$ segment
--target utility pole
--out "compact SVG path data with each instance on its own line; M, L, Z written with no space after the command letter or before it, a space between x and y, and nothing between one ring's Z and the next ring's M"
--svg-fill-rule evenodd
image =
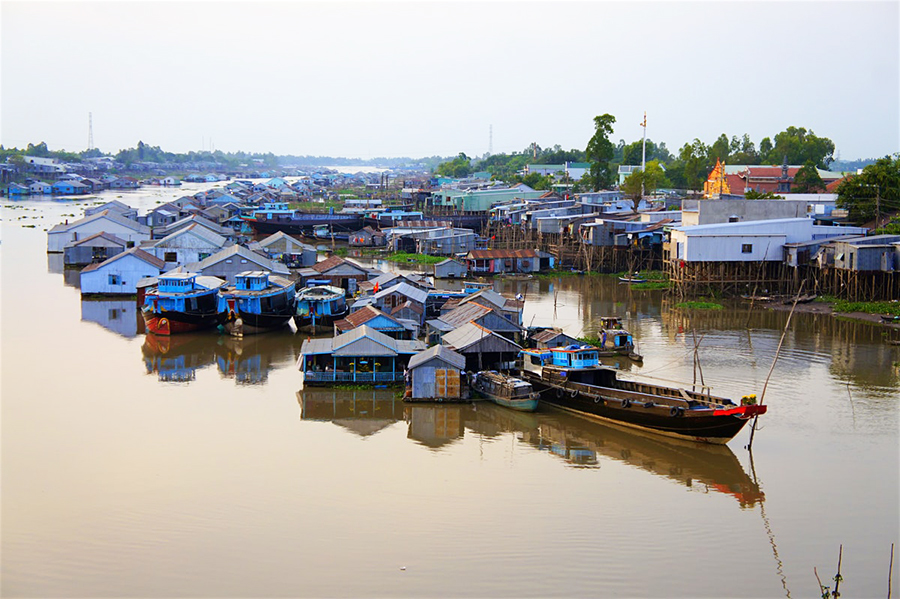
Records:
M646 112L645 110L643 121L641 125L643 128L642 155L641 171L642 175L641 182L641 199L643 199L644 193L645 156L646 154L646 129L647 121ZM635 206L635 211L637 211L638 206Z

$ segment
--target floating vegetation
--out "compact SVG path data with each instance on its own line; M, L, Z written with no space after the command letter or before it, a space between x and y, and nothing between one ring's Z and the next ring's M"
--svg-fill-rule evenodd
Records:
M723 309L723 305L716 302L704 301L687 301L676 304L676 307L684 309L709 310L719 310Z

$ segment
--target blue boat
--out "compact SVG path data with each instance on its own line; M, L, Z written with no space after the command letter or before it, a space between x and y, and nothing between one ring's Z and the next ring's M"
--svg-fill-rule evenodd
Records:
M226 282L216 277L200 275L193 273L168 273L159 276L156 288L148 291L144 297L142 313L148 331L161 335L168 335L211 328L217 325L217 292Z
M341 288L328 285L321 285L302 288L296 293L294 321L299 330L315 334L320 333L333 332L333 321L343 319L348 312L345 296L345 291Z
M236 275L234 284L221 289L218 296L218 320L225 330L235 336L258 333L276 329L287 325L295 313L294 304L295 283L283 277L264 271L246 271Z

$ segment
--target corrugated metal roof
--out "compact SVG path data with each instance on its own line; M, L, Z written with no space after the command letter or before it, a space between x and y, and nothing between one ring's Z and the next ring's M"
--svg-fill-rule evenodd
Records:
M443 342L456 350L461 351L476 344L485 338L491 336L495 337L520 350L521 346L492 331L473 322L470 322L444 335Z
M458 369L464 369L466 361L465 357L443 345L437 345L418 353L411 358L408 366L410 370L433 359L439 359L453 366Z
M479 318L492 311L492 309L473 301L459 306L441 316L440 320L455 328Z
M127 256L133 256L161 270L165 265L164 261L136 247L133 247L110 258L100 263L91 264L80 272L90 272L110 264Z
M336 356L397 356L397 349L396 340L364 324L332 339L332 353Z
M413 300L422 304L425 304L428 295L427 291L422 290L405 282L403 282L380 291L373 296L374 298L379 299L393 293L398 293Z
M501 249L495 249L493 250L472 250L468 253L467 258L476 260L491 259L531 259L540 258L536 250L532 249L509 250Z

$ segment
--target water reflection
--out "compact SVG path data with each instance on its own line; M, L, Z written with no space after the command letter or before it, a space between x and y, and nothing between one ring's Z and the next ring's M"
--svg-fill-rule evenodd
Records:
M125 300L104 300L100 301L88 300L81 300L81 320L96 323L112 332L127 338L133 338L138 334L144 332L144 322L133 298Z
M141 349L144 359L147 374L157 373L160 382L189 382L195 380L197 370L212 364L215 359L215 338L201 333L166 336L159 336L148 332Z
M744 509L764 501L764 494L743 468L737 458L727 446L697 444L650 435L582 418L549 408L533 413L518 412L483 402L472 404L405 404L394 390L350 390L307 388L296 393L303 420L330 421L360 436L369 436L401 420L408 423L408 438L421 445L437 450L442 450L463 439L467 431L490 438L511 434L527 445L560 458L568 465L579 468L599 468L603 459L610 459L677 482L694 491L706 493L721 493L733 496Z
M476 432L495 436L499 432L516 434L519 439L540 450L549 452L576 467L599 467L603 458L612 459L675 481L693 490L723 493L734 496L742 507L751 507L764 500L764 496L759 487L745 472L737 458L727 446L698 444L650 435L582 418L555 410L548 410L529 414L507 410L491 404L478 404L478 417L474 423Z
M395 423L405 419L404 410L406 405L394 390L386 389L354 390L341 390L321 388L307 388L297 392L297 399L301 409L301 420L330 421L361 437L367 437Z

